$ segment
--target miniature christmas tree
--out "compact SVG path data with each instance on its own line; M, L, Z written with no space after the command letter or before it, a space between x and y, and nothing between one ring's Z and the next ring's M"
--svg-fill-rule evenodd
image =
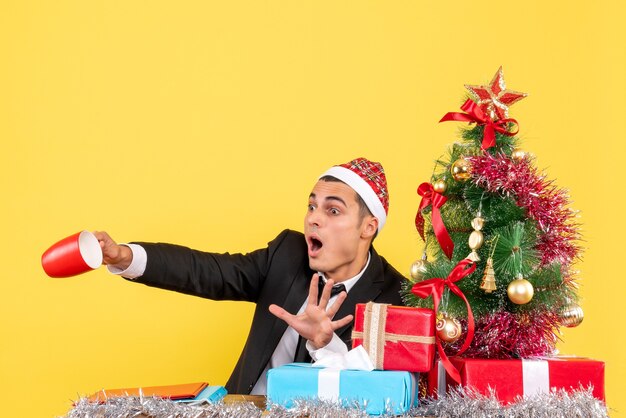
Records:
M576 326L582 321L583 313L577 302L576 286L572 265L579 255L579 233L574 211L570 209L566 191L559 188L534 166L533 158L519 147L518 122L507 115L509 106L524 98L527 94L507 90L501 67L491 82L484 86L467 85L470 96L461 108L464 112L450 112L441 121L469 122L470 127L462 130L460 141L450 147L447 158L437 161L430 182L420 185L418 191L422 199L416 218L416 226L425 243L424 256L411 266L411 281L406 283L404 290L405 301L408 306L433 307L433 299L426 297L433 293L438 314L437 332L440 340L447 343L445 351L451 354L462 352L464 356L486 358L524 358L554 353L560 326ZM433 283L441 285L438 291L431 290Z

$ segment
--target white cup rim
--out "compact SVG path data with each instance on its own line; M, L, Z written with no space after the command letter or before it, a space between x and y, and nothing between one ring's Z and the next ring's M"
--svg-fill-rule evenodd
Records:
M103 257L102 250L98 241L96 237L89 231L84 231L80 232L79 237L79 247L80 253L87 266L91 268L91 269L95 269L101 266L103 261Z

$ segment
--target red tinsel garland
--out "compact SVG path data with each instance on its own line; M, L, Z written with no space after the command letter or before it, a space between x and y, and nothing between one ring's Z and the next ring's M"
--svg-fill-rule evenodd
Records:
M472 169L472 181L478 186L491 192L495 192L516 199L517 205L526 209L529 217L537 222L540 232L537 249L542 256L541 265L544 266L556 262L560 263L564 272L568 269L572 262L579 256L580 248L575 242L580 239L579 226L574 220L575 212L568 208L569 200L566 191L553 185L553 181L545 179L545 175L539 174L528 158L516 161L501 153L494 155L486 153L484 155L471 157Z
M559 338L555 332L561 323L557 313L545 310L534 310L526 313L515 313L504 311L495 312L476 319L476 330L472 343L463 356L465 357L506 359L515 358L528 358L552 354ZM451 352L458 348L455 342Z

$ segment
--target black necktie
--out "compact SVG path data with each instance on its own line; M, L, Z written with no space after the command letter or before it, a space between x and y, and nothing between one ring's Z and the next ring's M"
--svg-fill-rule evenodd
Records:
M331 292L330 296L331 298L336 295L343 291L346 291L346 286L342 283L338 283L340 284L336 284L331 288ZM324 283L321 279L318 282L318 303L325 285L325 281Z
M306 347L307 340L300 335L298 341L294 358L294 362L299 362L310 363L312 360ZM343 291L346 291L346 286L342 283L334 285L331 289L331 298L336 295ZM325 283L320 277L318 284L318 303L322 293Z

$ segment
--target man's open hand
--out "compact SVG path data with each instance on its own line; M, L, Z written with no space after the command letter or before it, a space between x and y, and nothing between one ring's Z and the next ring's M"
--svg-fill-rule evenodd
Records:
M303 313L296 315L291 314L282 308L274 304L270 305L269 309L272 314L283 320L303 337L310 341L313 346L317 349L324 347L331 341L334 331L350 323L353 319L353 315L349 315L333 322L334 316L348 295L345 291L340 293L332 306L326 310L334 282L328 279L323 289L319 303L317 302L318 298L318 286L319 276L314 274L310 284L308 298L306 307Z

